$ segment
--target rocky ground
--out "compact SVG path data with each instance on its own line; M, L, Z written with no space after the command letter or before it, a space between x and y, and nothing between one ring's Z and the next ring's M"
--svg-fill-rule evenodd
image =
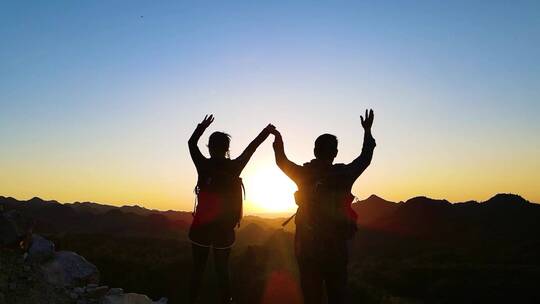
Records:
M167 299L163 298L158 301L153 301L145 295L124 292L121 288L112 288L99 284L99 270L82 256L70 251L56 251L52 242L36 234L32 234L31 223L15 211L4 212L0 211L0 304L167 304Z

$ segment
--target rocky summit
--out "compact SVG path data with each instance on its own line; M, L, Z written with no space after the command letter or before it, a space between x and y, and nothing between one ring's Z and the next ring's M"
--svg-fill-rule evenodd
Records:
M151 300L148 296L134 293L124 293L123 288L111 288L99 284L99 271L96 266L75 252L67 251L55 251L54 243L39 235L31 233L32 229L32 223L16 211L0 212L0 276L0 304L166 304L168 299L162 298L157 301Z

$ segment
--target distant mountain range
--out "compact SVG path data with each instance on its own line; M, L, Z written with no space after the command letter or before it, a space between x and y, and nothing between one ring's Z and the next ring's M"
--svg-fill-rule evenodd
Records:
M34 230L46 234L84 233L117 235L122 236L145 236L176 237L183 234L189 225L192 217L190 212L168 211L161 211L151 210L137 206L128 206L118 207L88 202L81 203L79 202L62 204L56 201L46 201L36 197L26 201L19 201L13 198L0 196L0 204L5 210L16 209L24 215L34 220Z
M404 202L396 203L387 201L374 195L365 200L356 203L353 207L359 215L358 224L365 229L392 233L398 235L432 239L438 238L448 240L457 238L473 240L488 238L495 238L499 239L531 236L540 231L540 205L530 202L518 195L512 194L498 194L484 202L469 201L460 203L451 203L446 200L438 200L420 196L412 198Z
M361 229L391 233L397 235L432 239L436 238L451 239L458 237L474 240L480 237L488 237L502 238L519 235L524 237L536 231L540 233L540 205L528 201L518 195L510 194L498 194L484 202L471 201L460 203L451 203L446 200L438 200L421 196L397 203L385 200L374 195L353 204L353 208L358 214L358 224ZM136 206L125 206L119 207L89 202L61 203L53 200L48 201L35 197L26 201L20 201L14 198L0 196L0 205L5 210L16 209L34 220L36 231L47 234L83 233L100 234L107 234L119 236L145 236L163 238L181 238L185 236L192 219L192 212L178 211L159 211ZM257 216L245 216L242 224L243 228L256 225L259 229L279 228L284 218L265 218ZM293 229L295 223L291 223L286 229Z

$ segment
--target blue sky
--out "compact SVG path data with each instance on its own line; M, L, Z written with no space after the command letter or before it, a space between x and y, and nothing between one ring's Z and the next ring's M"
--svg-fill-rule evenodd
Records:
M355 188L360 197L375 193L395 201L422 194L455 200L484 199L497 192L515 192L540 202L540 192L534 183L539 177L540 127L540 2L534 1L394 1L347 1L320 2L292 1L253 2L167 1L34 1L5 1L0 4L0 142L0 194L25 198L37 195L66 201L93 200L117 204L140 203L150 207L181 209L189 208L195 175L185 144L195 124L207 113L216 113L214 128L233 134L232 155L236 154L270 121L283 131L290 157L300 163L310 159L313 140L319 133L334 132L340 139L339 161L346 162L355 157L361 145L361 128L357 118L367 106L376 111L374 132L379 143L373 165ZM272 166L272 150L266 142L246 170L244 177L263 180L260 175L276 175L285 180Z

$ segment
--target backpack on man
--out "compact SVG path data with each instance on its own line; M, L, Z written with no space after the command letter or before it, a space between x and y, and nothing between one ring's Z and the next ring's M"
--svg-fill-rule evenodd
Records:
M297 228L314 235L343 239L351 239L357 231L357 214L352 208L352 204L355 198L346 185L340 172L344 165L342 164L336 164L329 166L315 166L310 163L303 165L307 169L308 175L304 182L299 186L299 190L295 192L295 201L299 207L297 212L295 221Z

